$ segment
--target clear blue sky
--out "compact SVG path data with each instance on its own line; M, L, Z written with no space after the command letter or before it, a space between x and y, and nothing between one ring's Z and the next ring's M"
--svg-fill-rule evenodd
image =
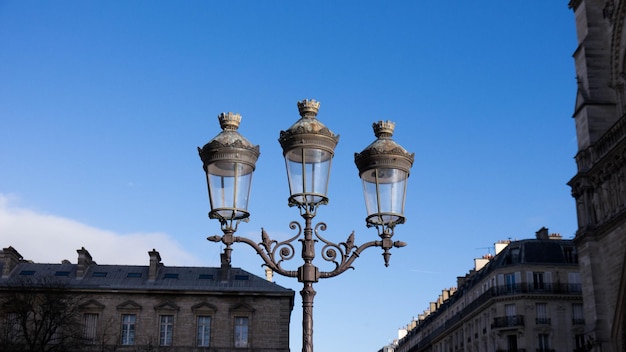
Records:
M205 180L197 150L220 131L216 116L225 110L243 114L240 132L261 149L250 200L251 222L241 225L238 234L260 239L261 226L276 240L290 237L289 221L300 220L297 210L287 207L288 187L278 136L299 118L296 102L309 97L321 101L319 119L341 137L333 161L329 205L319 210L317 220L327 222L326 238L343 242L353 229L360 244L376 237L375 230L365 228L365 207L353 155L374 140L371 123L381 119L396 121L396 141L415 154L407 201L407 224L397 227L395 238L409 245L392 251L390 267L385 268L378 248L367 250L355 264L356 270L316 284L314 340L316 351L376 351L397 336L397 330L426 309L444 288L452 287L497 240L531 238L542 225L571 239L576 229L574 202L566 182L574 175L576 146L574 123L575 70L571 56L576 47L574 18L565 1L223 1L0 1L0 246L13 246L26 258L41 262L76 261L76 249L85 246L99 263L148 264L148 250L159 249L166 265L218 265L220 245L206 241L206 236L219 234L219 223L206 217L209 210ZM262 276L261 259L241 243L233 251L233 265ZM291 328L291 351L301 350L301 304L297 293ZM296 280L276 276L276 282L297 292L302 288Z

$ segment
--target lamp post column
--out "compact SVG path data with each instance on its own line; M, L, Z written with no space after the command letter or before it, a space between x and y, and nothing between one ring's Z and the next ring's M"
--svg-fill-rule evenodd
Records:
M316 292L313 287L313 282L305 282L303 288L300 292L302 298L303 314L302 328L303 328L303 342L302 352L313 352L313 303Z
M303 316L302 325L303 332L302 337L302 352L313 352L313 305L316 292L313 287L313 283L317 282L319 278L319 270L312 262L315 256L315 242L312 235L312 220L315 215L309 212L301 214L305 220L304 237L302 241L302 256L304 263L299 269L298 276L298 280L303 283L303 288L300 292L302 299Z

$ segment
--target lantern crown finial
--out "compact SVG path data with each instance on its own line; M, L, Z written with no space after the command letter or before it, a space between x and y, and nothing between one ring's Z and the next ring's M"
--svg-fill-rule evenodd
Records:
M297 104L300 115L304 118L313 118L317 116L319 110L320 104L321 103L313 99L305 99L303 100L298 102Z
M382 121L382 120L372 124L376 138L387 138L392 137L395 127L395 123L391 121L387 120L388 121Z
M240 124L241 120L241 115L237 113L229 112L223 112L218 115L218 119L220 124L220 127L224 130L237 130Z

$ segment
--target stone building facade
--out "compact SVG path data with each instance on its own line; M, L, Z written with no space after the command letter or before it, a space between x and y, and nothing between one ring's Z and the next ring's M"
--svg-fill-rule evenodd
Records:
M589 350L609 352L626 351L626 162L626 119L625 115L626 51L625 23L626 19L626 0L571 0L569 6L574 11L578 43L573 55L575 62L577 85L574 114L578 145L578 151L576 155L577 173L569 183L576 203L578 227L575 240L579 253L584 302L586 341Z
M379 352L451 352L550 351L583 351L585 326L580 276L576 248L572 240L563 240L560 235L549 235L547 229L543 228L536 233L536 239L497 242L494 256L489 255L475 260L474 269L464 276L458 278L457 288L443 290L438 299L426 310L401 331L398 341L391 345L383 347Z
M55 350L100 351L203 351L219 352L234 351L289 351L289 326L295 292L225 263L219 268L197 267L171 267L163 265L159 254L156 250L149 251L149 266L98 265L84 248L78 249L78 263L43 264L26 261L12 246L0 251L0 350L34 350L24 342L31 342L38 319L42 326L55 326L48 336L41 336L39 343L47 345L46 350L52 351L57 344L65 346ZM45 315L65 315L65 322L56 322ZM35 312L27 319L20 320L29 309ZM37 307L20 308L34 301ZM31 330L28 337L24 335L24 329ZM63 309L54 309L55 304Z

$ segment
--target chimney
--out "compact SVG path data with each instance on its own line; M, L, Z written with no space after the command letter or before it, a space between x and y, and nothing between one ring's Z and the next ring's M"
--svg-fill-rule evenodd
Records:
M457 287L461 287L465 284L466 280L466 276L458 276L457 279Z
M77 250L78 256L76 276L77 279L82 279L87 271L90 265L97 264L93 260L89 252L83 247Z
M549 235L549 239L554 240L561 240L562 238L561 234L558 233L554 233Z
M475 271L479 271L480 270L488 263L489 263L489 258L484 256L481 258L475 258L474 261L475 267Z
M13 270L20 262L23 258L13 247L9 246L9 247L3 249L0 253L0 258L2 261L3 266L2 271L2 277L4 278L8 277Z
M273 270L268 267L265 268L266 279L267 281L272 282L273 282Z
M450 298L450 291L449 289L446 289L442 290L442 295L441 295L444 302Z
M499 254L500 252L510 244L510 240L501 240L494 244L495 250L495 255Z
M227 281L228 279L228 275L230 267L230 259L225 253L221 253L220 256L221 262L221 266L220 275L221 281Z
M539 240L547 240L549 239L549 235L548 230L546 227L542 227L541 229L536 232L536 238Z
M150 259L149 269L148 276L148 280L151 281L157 280L156 279L159 267L162 266L161 259L159 252L154 249L152 251L148 252Z
M402 339L403 338L407 335L407 329L402 328L398 330L398 340Z

